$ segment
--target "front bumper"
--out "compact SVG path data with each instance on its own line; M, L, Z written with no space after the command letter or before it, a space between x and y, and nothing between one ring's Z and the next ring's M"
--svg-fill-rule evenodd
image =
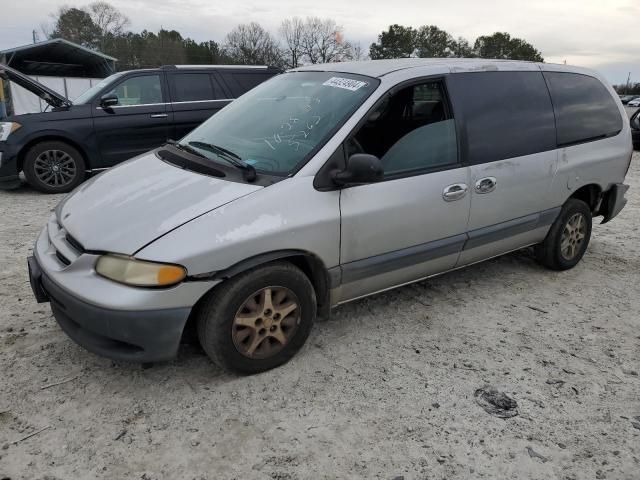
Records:
M93 353L117 360L141 362L153 362L167 360L176 356L183 330L193 306L216 282L187 282L168 289L148 289L125 286L98 276L93 269L97 256L91 253L74 251L71 244L65 243L66 233L53 216L37 240L33 256L28 259L30 280L34 294L39 302L49 301L55 318L62 329L71 339Z
M54 317L64 332L74 341L93 353L117 360L144 362L152 362L166 360L176 356L183 329L191 311L189 307L139 311L126 311L103 308L81 301L52 281L47 275L42 273L34 257L29 257L30 279L36 298L49 301Z

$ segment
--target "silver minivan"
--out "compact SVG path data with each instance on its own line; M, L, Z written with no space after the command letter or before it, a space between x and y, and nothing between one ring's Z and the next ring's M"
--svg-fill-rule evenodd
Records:
M121 360L152 362L175 357L187 322L194 322L204 351L220 366L243 374L262 371L287 362L303 345L317 316L325 316L337 305L533 245L541 265L560 271L577 265L590 240L593 216L606 222L616 216L626 203L624 179L632 156L630 126L613 89L594 71L562 65L476 59L406 59L316 65L295 69L271 79L239 98L185 137L122 164L78 187L57 206L28 261L32 287L38 301L49 301L57 322L73 340L95 353Z

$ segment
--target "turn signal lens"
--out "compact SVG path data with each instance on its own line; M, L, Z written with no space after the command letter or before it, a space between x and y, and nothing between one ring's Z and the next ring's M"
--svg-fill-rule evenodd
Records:
M182 281L187 276L187 272L185 268L181 266L140 260L128 256L112 254L108 254L100 257L97 262L95 268L97 273L109 279L132 286L149 287L164 287L174 285Z

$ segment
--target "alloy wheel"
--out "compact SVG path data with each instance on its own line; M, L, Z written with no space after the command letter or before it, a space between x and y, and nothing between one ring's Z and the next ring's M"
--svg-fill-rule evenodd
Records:
M34 170L37 178L44 184L53 187L63 187L72 183L77 173L77 168L76 161L66 152L59 150L47 150L38 155L34 162Z
M576 213L570 217L565 226L562 234L560 247L562 256L567 260L572 260L579 252L586 235L586 222L582 213Z
M254 293L247 298L237 312L232 325L232 336L235 347L243 356L254 359L262 359L270 357L281 351L294 336L300 321L301 308L297 297L292 291L285 287L271 286L262 289Z

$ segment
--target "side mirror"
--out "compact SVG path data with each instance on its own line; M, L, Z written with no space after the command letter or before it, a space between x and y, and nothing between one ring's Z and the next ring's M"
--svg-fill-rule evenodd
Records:
M332 179L334 183L340 186L344 186L356 184L364 184L377 182L382 180L384 175L384 170L379 158L369 154L357 153L349 157L346 169L341 171L334 171L332 174Z
M119 104L119 100L118 96L114 93L110 93L102 96L100 100L100 106L103 108L109 108L115 106Z

